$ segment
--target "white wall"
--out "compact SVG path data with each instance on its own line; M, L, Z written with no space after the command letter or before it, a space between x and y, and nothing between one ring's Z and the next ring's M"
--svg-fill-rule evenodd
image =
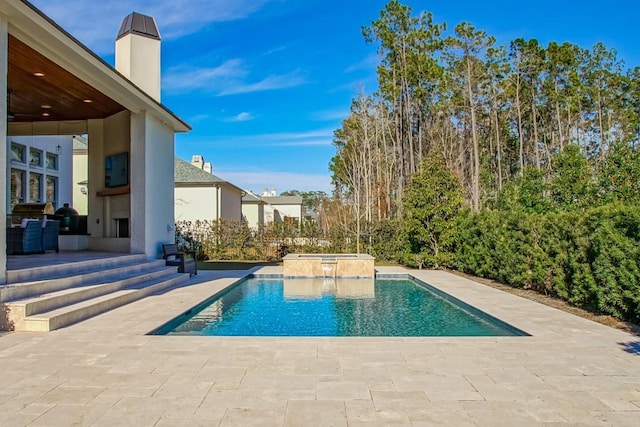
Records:
M88 228L87 232L91 235L90 242L90 249L93 241L102 238L104 233L103 227L105 218L104 211L104 197L97 197L96 192L104 189L104 145L105 137L104 132L105 120L98 119L88 120L88 137L91 141L88 147L88 187L87 191L88 213L87 224Z
M88 154L87 150L75 150L73 157L73 163L72 186L73 190L72 197L72 207L81 215L87 215L88 211L88 187L79 185L77 183L88 180ZM85 193L82 192L81 188L85 188Z
M216 197L216 187L176 187L174 191L175 195L175 221L215 220L217 218Z
M241 191L224 184L220 185L219 191L213 184L205 186L192 186L188 187L180 186L176 187L174 191L175 215L175 220L179 221L183 220L187 221L204 220L213 221L218 219L218 213L222 219L237 221L241 221L242 217ZM220 201L220 210L218 211L217 207L218 197Z
M301 218L301 205L275 205L274 207L278 209L282 218L286 217L290 217Z
M302 209L301 205L279 205L268 205L265 207L264 214L265 222L270 222L284 220L285 217L292 217L300 219L302 214ZM274 210L277 210L278 214L278 217L274 218Z
M242 204L242 211L244 219L246 220L249 227L255 230L260 229L264 224L264 204L247 204Z
M220 214L221 218L234 221L242 221L242 205L241 201L242 197L242 191L227 185L222 185L220 189L221 191L221 210Z
M89 185L87 193L88 205L88 232L91 236L89 240L89 249L94 250L130 252L130 238L116 237L116 227L115 218L129 218L129 226L132 231L131 197L129 193L113 195L104 195L105 189L104 185L105 171L105 158L110 155L126 152L130 152L129 171L131 179L133 168L131 160L130 136L131 122L131 114L127 110L102 120L88 120L88 140L92 142L88 144Z
M161 257L162 253L161 244L175 241L174 220L174 137L174 131L149 113L131 115L131 206L131 253L144 253L149 257L154 258Z
M161 88L160 83L161 50L160 41L147 37L131 34L129 34L116 41L115 62L115 68L144 91L158 101L160 101Z

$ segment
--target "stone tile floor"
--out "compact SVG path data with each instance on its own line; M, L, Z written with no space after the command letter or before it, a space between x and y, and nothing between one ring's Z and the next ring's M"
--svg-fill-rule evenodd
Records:
M441 425L454 426L573 425L580 426L640 426L640 338L444 272L412 271L415 276L533 335L529 337L397 338L270 338L149 336L144 334L238 279L247 272L201 272L185 286L144 299L67 328L49 333L12 333L0 335L0 426L123 426L278 426ZM260 273L281 273L279 267L264 267ZM404 272L396 268L379 268L383 273Z

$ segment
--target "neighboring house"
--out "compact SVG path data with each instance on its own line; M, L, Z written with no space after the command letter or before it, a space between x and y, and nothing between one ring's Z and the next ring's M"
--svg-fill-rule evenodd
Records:
M81 215L87 215L88 211L88 146L86 138L79 136L73 136L73 160L72 187L73 189L71 206Z
M174 199L175 221L215 220L222 219L238 221L242 221L242 198L245 191L202 168L205 162L192 164L175 157L174 166L175 182Z
M153 18L135 13L125 17L116 39L114 68L26 0L0 1L0 93L7 95L0 104L0 167L7 183L11 181L11 167L8 151L14 138L47 135L86 135L89 146L87 157L87 184L88 246L89 250L145 254L149 258L157 258L161 253L161 244L174 241L173 175L169 172L173 168L175 132L189 132L190 126L160 102L160 36ZM0 217L7 217L11 203L11 192L4 187L0 193L5 200L0 206ZM6 281L6 251L0 251L0 284ZM58 161L71 161L71 153L59 153L45 148L42 156L58 154ZM6 227L0 227L0 241L6 241ZM56 173L44 170L42 175L54 178ZM57 206L67 201L58 199Z
M247 190L242 198L242 214L244 219L252 230L257 231L264 227L264 214L266 203L258 196L248 191Z
M302 202L303 201L301 196L262 196L261 199L268 204L264 208L264 223L277 222L285 222L289 221L301 226L301 219L303 215Z

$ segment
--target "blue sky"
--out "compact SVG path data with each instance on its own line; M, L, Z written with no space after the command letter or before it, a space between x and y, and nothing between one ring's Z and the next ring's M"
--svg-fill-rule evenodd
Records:
M367 45L361 35L361 26L370 24L387 2L379 0L134 0L101 1L89 0L31 0L35 5L108 62L114 64L114 38L124 17L134 11L155 17L162 37L162 102L193 126L193 131L176 137L176 156L189 161L192 154L200 154L213 163L214 173L243 188L258 192L265 188L331 191L328 163L335 152L332 143L333 132L348 113L351 101L361 89L370 92L376 89L376 47ZM625 0L609 3L569 0L518 2L502 0L487 2L461 0L454 2L405 0L415 13L422 10L432 11L435 22L446 22L450 29L463 20L507 43L516 37L535 38L542 43L568 41L587 48L599 41L616 50L628 67L640 66L640 37L637 29L638 1Z

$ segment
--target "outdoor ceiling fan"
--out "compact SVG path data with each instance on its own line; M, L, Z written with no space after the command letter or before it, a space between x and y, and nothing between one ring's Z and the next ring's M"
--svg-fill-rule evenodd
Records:
M7 121L9 122L13 121L17 118L21 117L28 118L33 118L38 117L37 115L28 113L20 113L13 111L11 107L11 103L12 89L8 87L7 94Z

